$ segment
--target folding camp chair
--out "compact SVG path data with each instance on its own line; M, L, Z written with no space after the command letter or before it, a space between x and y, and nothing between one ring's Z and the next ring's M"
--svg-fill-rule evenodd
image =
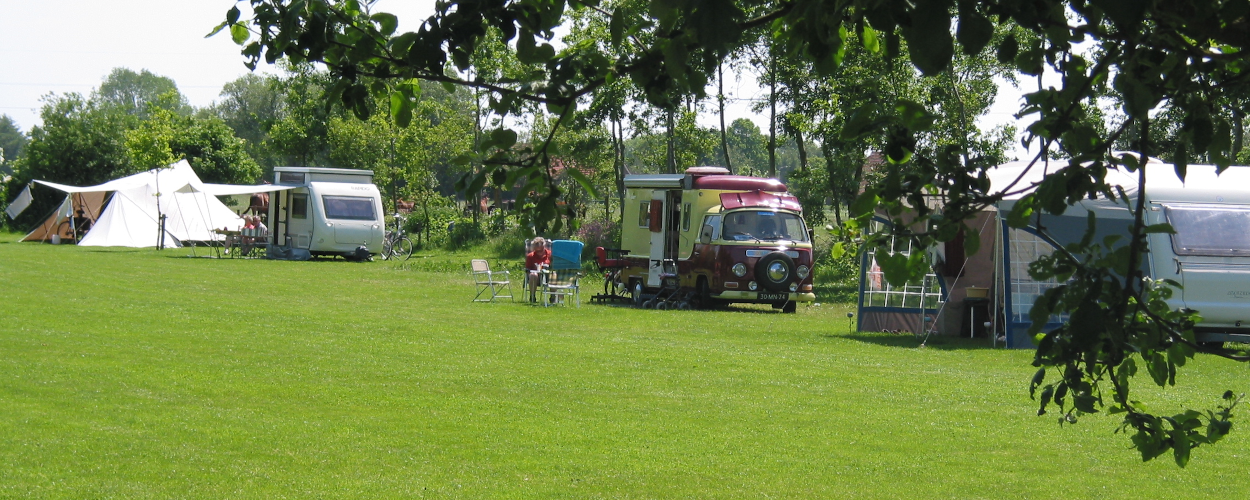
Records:
M471 270L477 290L477 294L473 301L478 302L492 302L496 298L508 298L513 301L510 285L509 271L492 271L487 261L483 259L472 259L471 264ZM491 296L485 299L480 297L489 289Z
M581 265L580 261L584 243L570 240L553 240L551 244L551 265L544 270L544 280L542 284L542 302L544 306L554 303L567 303L568 297L572 297L576 305L580 308L579 281L581 274Z

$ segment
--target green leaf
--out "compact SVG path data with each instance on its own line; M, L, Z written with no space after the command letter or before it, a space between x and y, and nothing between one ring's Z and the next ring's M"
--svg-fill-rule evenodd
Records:
M908 48L912 63L926 76L937 75L948 67L954 54L953 41L950 31L950 16L944 2L926 1L920 3L911 13L912 22L910 28L904 29L903 33L908 43Z
M977 254L981 244L980 233L977 231L965 229L964 234L964 238L965 256L969 258Z
M871 133L876 132L881 123L877 118L877 106L870 104L864 104L855 110L842 129L840 133L840 138L845 141L853 141Z
M913 131L927 131L931 129L936 120L936 116L928 111L923 105L906 99L900 99L896 105L896 110L903 125Z
M409 126L413 117L412 112L411 102L403 92L395 91L390 96L391 109L391 114L396 125L404 129Z
M1042 62L1046 52L1041 47L1034 47L1017 54L1014 62L1018 71L1026 74L1035 76L1040 74L1043 70Z
M833 245L831 250L831 254L834 259L841 259L846 253L846 248L844 242L839 241Z
M214 27L204 38L209 38L217 34L230 24L229 22L222 22Z
M1098 7L1113 21L1122 32L1132 33L1137 32L1144 18L1145 12L1150 2L1146 0L1090 0L1090 4Z
M957 30L956 37L966 55L974 55L980 52L991 40L994 30L993 24L985 17L974 12L961 16Z
M1073 397L1073 406L1083 413L1094 413L1097 411L1095 405L1097 401L1097 398L1088 394L1081 394Z
M491 134L491 141L498 149L507 149L512 147L516 142L518 138L518 134L513 130L505 128L500 128L492 131Z
M863 47L868 51L875 54L880 52L880 43L877 32L876 30L866 24L861 24L862 28L861 39Z
M625 24L625 15L620 10L622 9L618 9L610 16L609 28L611 43L614 48L620 48L624 40Z
M1114 78L1114 87L1123 95L1125 112L1131 116L1141 118L1147 116L1149 111L1157 104L1158 99L1146 84L1129 74L1121 72Z
M232 25L238 22L241 13L237 5L231 8L227 13L226 23Z
M851 205L849 215L852 218L856 218L871 215L876 208L880 200L875 189L870 188L857 197Z
M595 188L590 180L579 170L575 167L571 167L564 170L588 193L589 193L592 198L600 198L601 196Z
M1173 152L1173 164L1174 170L1178 178L1183 180L1187 174L1187 168L1190 160L1189 147L1187 141L1183 140L1177 140Z
M1164 234L1177 234L1173 227L1167 223L1161 223L1159 224L1149 225L1144 228L1144 233L1149 234L1161 233Z
M407 57L411 48L418 38L418 34L411 32L407 32L391 39L389 43L390 50L397 58L402 59Z
M389 36L394 33L398 24L397 16L389 13L381 12L371 16L371 19L379 24L379 31L385 36Z
M1019 50L1019 44L1013 33L1004 38L998 47L996 56L998 61L1003 64L1014 64Z
M250 37L250 33L246 26L242 24L232 24L230 28L232 40L238 45L242 45L246 44Z
M1036 203L1036 198L1032 193L1024 196L1017 201L1008 215L1008 226L1014 228L1022 228L1027 227L1035 209Z

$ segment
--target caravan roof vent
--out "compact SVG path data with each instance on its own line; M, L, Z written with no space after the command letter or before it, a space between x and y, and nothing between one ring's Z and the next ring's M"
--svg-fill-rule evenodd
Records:
M721 175L727 175L730 173L727 168L718 166L701 166L697 167L692 167L687 169L685 173L690 176Z

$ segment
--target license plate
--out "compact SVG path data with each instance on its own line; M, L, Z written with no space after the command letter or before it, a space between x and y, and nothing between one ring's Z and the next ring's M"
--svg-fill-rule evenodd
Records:
M780 301L788 299L788 293L764 293L762 292L758 294L758 300L769 300Z

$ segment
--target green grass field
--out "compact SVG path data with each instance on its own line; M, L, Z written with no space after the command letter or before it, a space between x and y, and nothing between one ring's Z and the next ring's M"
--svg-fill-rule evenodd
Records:
M848 332L847 305L802 306L794 316L747 308L707 312L642 310L585 304L580 308L542 308L519 303L472 304L473 286L460 268L474 253L448 254L401 263L297 262L189 258L186 250L105 249L14 243L15 235L0 235L0 464L0 497L341 498L1118 498L1249 496L1250 428L1240 425L1216 447L1198 449L1188 468L1178 469L1167 457L1145 464L1116 429L1117 417L1096 416L1061 428L1052 416L1039 417L1027 393L1031 352L987 349L986 342L936 337L921 349L915 337ZM1178 387L1160 391L1139 383L1138 397L1161 408L1211 407L1223 390L1247 391L1246 366L1204 358L1185 367Z

